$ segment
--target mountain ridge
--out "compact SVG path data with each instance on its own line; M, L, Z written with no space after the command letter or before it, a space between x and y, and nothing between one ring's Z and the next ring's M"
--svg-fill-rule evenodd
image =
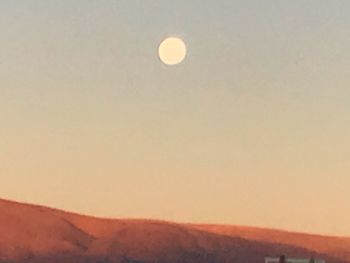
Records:
M298 233L288 231L241 226L227 225L177 223L160 220L146 219L122 219L102 218L78 214L48 207L0 199L0 262L18 263L27 262L39 263L50 262L68 263L73 262L130 262L149 263L154 262L175 263L180 262L189 263L250 262L255 263L262 262L265 256L276 256L282 254L300 257L321 257L332 263L350 263L350 238Z

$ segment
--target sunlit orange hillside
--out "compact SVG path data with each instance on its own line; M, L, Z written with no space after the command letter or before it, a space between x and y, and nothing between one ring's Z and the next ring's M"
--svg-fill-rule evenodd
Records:
M340 263L350 262L350 238L339 238L244 227L213 225L199 225L179 224L161 221L141 220L102 219L78 215L44 207L18 203L4 200L0 200L0 262L14 263L19 262L55 262L59 263L78 262L126 262L203 263L248 262L252 263L265 262L263 257L284 254L296 257L316 257L325 258L327 262Z

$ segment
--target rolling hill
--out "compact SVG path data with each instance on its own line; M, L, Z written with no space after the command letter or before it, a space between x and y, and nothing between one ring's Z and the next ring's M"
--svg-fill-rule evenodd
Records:
M162 221L148 220L104 219L79 215L45 207L19 203L0 199L0 263L38 263L51 262L56 263L91 262L149 263L153 262L162 263L215 263L242 262L257 263L264 262L264 257L284 254L296 257L308 257L312 256L326 259L329 263L345 263L350 262L350 238L331 237L266 229L235 226L180 224Z

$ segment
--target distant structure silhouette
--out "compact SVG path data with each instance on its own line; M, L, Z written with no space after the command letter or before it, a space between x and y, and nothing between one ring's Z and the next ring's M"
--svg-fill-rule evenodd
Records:
M278 257L266 257L265 259L265 263L326 263L326 261L322 259L315 259L314 257L308 258L288 258L284 255L282 255Z
M286 263L286 256L285 255L281 255L279 259L279 263Z

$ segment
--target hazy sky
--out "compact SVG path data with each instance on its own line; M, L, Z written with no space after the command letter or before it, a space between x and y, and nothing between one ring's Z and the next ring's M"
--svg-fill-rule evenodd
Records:
M263 226L350 236L350 1L308 0L293 1L173 0L59 0L0 0L0 197L42 204L98 216L119 217L142 217L191 222L224 223ZM183 64L172 67L161 64L157 56L157 45L168 35L181 36L188 45L188 56Z

